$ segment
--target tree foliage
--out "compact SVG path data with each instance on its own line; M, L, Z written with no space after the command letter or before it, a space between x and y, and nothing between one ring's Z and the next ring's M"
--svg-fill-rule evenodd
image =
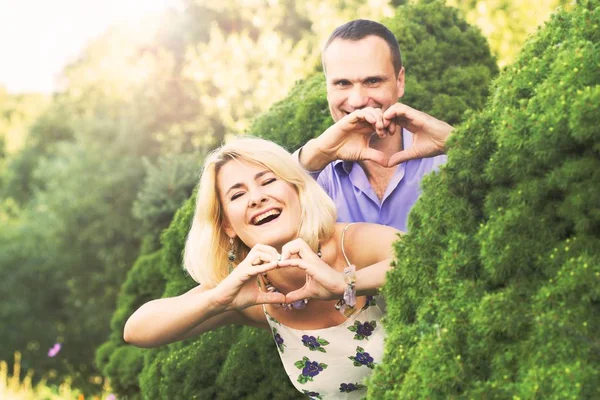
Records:
M469 23L479 26L489 42L493 53L498 59L501 66L509 65L514 60L527 37L534 33L536 28L546 21L551 13L559 6L570 7L573 2L566 0L550 0L536 2L534 7L530 1L522 0L469 0L465 1L449 0L448 4L457 7L465 13L465 17Z
M449 145L449 160L441 173L427 180L422 195L410 216L409 234L396 244L396 265L385 288L388 303L386 359L371 381L369 396L375 399L420 398L499 398L590 399L599 397L600 345L596 334L600 328L600 194L597 183L600 169L600 133L598 123L600 96L599 47L600 3L596 0L581 0L571 12L561 11L529 40L514 65L505 70L496 81L488 104L482 112L473 114L455 133Z
M452 124L459 124L467 110L482 108L489 92L489 82L499 72L484 38L478 29L466 23L456 9L445 6L439 1L424 1L419 3L399 7L395 17L382 21L398 38L406 74L406 87L402 102ZM328 110L324 78L321 72L294 86L285 99L275 104L266 112L254 121L248 132L273 140L292 152L312 138L317 136L333 123Z

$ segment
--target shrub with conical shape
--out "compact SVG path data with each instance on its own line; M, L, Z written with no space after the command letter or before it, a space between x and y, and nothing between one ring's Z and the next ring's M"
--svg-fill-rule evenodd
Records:
M389 275L385 290L388 302L386 357L383 364L377 368L369 386L369 399L463 398L518 399L600 399L600 230L600 41L600 1L582 0L569 12L559 11L525 46L515 64L504 71L496 81L488 104L482 112L473 115L455 131L449 144L448 162L440 173L426 180L422 195L409 217L409 234L396 244L397 265Z

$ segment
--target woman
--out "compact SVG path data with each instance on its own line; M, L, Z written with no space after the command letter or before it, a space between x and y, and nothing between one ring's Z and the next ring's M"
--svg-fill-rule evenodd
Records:
M271 142L255 138L240 138L216 150L206 159L198 193L195 214L185 247L184 264L189 273L200 285L180 296L150 301L138 309L125 324L124 337L127 342L143 347L152 347L187 338L230 324L240 324L268 329L272 334L287 373L298 390L312 398L361 398L365 393L364 379L382 358L384 333L380 321L382 314L373 297L384 282L392 257L392 242L396 240L398 232L392 228L370 224L337 224L334 204L320 187L284 149Z

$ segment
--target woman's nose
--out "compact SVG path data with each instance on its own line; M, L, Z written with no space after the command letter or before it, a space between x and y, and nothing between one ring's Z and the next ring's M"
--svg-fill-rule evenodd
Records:
M249 206L254 207L258 205L267 201L267 198L262 191L258 190L252 192L250 197Z

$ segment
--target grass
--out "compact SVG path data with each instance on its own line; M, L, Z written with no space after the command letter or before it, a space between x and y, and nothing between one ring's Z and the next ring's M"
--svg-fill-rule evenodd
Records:
M15 351L13 371L11 376L9 376L8 364L4 361L0 361L0 399L7 400L74 400L85 400L84 395L78 390L72 387L68 380L57 386L47 386L45 378L34 386L32 384L32 379L35 371L30 370L21 381L21 354ZM91 400L110 399L117 399L106 391L102 396L87 397Z

